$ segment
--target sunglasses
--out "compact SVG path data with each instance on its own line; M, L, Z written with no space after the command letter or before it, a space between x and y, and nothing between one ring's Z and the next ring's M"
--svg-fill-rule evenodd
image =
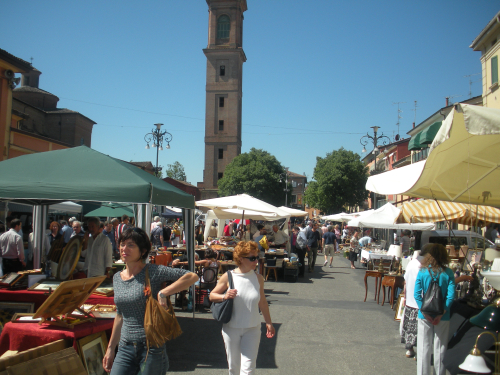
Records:
M259 257L257 256L251 256L249 257L242 257L246 259L247 259L252 262L253 262L259 259Z

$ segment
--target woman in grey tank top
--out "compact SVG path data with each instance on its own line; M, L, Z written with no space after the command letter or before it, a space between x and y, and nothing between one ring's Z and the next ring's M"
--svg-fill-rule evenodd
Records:
M145 268L148 268L151 287L151 296L157 299L162 306L167 307L166 297L186 289L198 280L198 276L194 273L185 270L169 268L161 265L150 264L146 265L145 262L151 249L151 244L147 234L142 229L136 228L126 229L121 235L118 243L121 259L126 263L126 268L122 271L115 274L113 279L114 289L114 300L117 307L117 313L114 323L112 333L103 362L103 369L113 375L156 374L165 374L168 369L168 358L166 353L165 344L159 348L153 347L147 347L144 326L144 319L147 298L145 294ZM162 284L167 281L174 282L162 290ZM118 352L115 359L115 350L118 345Z

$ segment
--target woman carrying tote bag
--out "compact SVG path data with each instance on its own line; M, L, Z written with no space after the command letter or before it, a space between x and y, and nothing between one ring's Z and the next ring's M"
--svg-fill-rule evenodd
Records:
M264 279L261 275L254 272L259 260L259 250L256 242L250 241L241 241L236 246L233 255L233 259L239 267L231 271L234 289L229 289L228 275L224 274L210 294L210 302L220 302L227 299L234 299L231 318L229 322L223 325L222 332L226 350L229 369L229 374L254 374L261 335L261 321L259 309L262 313L267 327L266 337L271 338L276 334L272 323L268 305L264 292Z
M445 375L446 370L443 365L443 360L447 347L449 330L450 310L454 298L455 288L455 282L453 270L447 267L449 260L446 248L440 244L430 243L424 247L426 254L421 264L421 268L416 279L414 291L414 296L419 309L418 316L417 371L417 375L427 375L432 374L430 362L432 352L434 355L434 370L436 375ZM425 293L431 288L433 288L433 279L439 285L440 297L432 302L442 302L443 314L433 314L427 313L424 307L429 304L429 293ZM439 305L439 303L434 303L434 305Z
M158 347L150 346L146 343L146 334L144 326L144 320L148 298L145 292L145 287L148 283L151 289L146 289L163 307L167 308L167 299L172 294L185 290L197 281L198 277L195 273L180 269L169 268L161 265L152 264L146 265L145 261L151 249L151 243L149 237L141 228L129 228L120 235L118 243L121 258L126 265L124 270L115 274L113 279L114 291L114 300L117 307L117 314L115 319L111 336L103 361L103 369L112 375L148 375L165 374L169 367L165 344ZM162 284L168 280L173 283L162 289ZM148 272L149 283L146 280L146 268ZM115 358L115 350L118 345L118 352Z

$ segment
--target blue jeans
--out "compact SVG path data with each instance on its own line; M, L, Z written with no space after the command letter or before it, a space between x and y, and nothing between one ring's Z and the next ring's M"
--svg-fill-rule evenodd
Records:
M111 375L131 375L135 374L150 375L163 375L168 371L169 363L165 345L161 346L160 348L150 347L148 352L147 347L145 342L130 342L124 343L120 342L117 353L112 366Z

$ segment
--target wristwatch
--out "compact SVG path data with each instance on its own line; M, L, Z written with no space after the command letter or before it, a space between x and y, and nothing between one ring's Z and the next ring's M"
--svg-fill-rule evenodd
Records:
M158 292L160 293L158 294L160 298L167 298L162 292Z

